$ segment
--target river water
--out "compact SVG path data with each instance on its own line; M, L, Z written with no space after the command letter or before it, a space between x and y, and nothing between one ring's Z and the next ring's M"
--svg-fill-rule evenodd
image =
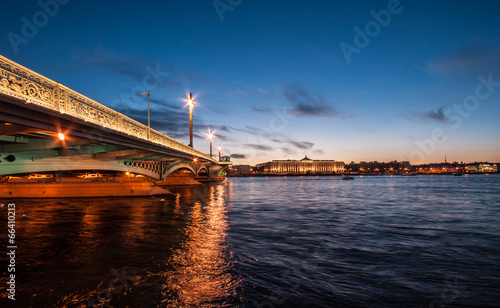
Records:
M6 205L1 208L1 230L0 307L321 307L500 307L500 175L478 175L456 176L434 175L430 176L388 176L358 177L353 181L343 181L338 177L228 178L225 183L173 190L173 196L145 198L126 198L10 200L16 204L16 301L7 300Z

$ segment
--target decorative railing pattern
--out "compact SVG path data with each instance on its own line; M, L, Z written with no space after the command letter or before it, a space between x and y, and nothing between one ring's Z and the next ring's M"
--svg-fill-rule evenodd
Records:
M79 118L89 122L139 138L148 141L148 127L71 89L61 84L43 76L23 66L0 55L0 92L23 100L27 103L34 104ZM207 155L188 146L155 130L151 129L149 133L149 141L176 150L209 160L215 162L215 161Z
M128 167L132 167L144 169L155 173L159 175L162 170L162 164L165 162L159 161L137 161L131 160L133 161L123 161L123 164Z

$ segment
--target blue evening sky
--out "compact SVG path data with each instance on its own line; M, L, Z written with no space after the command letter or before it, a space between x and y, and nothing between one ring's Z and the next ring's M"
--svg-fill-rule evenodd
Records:
M500 22L498 1L290 1L231 0L141 1L108 1L44 0L38 1L13 1L2 8L0 47L1 54L147 125L147 98L137 93L147 90L151 93L152 127L188 144L188 111L184 101L190 91L196 98L194 147L208 153L209 145L206 135L209 128L214 129L225 154L232 156L235 164L253 164L274 159L299 159L307 155L314 159L332 159L346 161L370 161L409 160L413 163L442 162L446 153L448 161L500 161Z

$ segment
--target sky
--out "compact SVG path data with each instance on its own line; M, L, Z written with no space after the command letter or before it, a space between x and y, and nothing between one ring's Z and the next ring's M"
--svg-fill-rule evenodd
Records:
M147 98L139 93L151 91L151 127L184 143L189 144L189 118L185 100L191 91L195 98L194 121L194 148L209 153L208 130L215 130L214 146L221 143L223 155L230 155L235 164L255 164L277 159L300 159L304 157L345 161L409 161L414 164L449 161L468 162L481 161L500 162L500 25L498 1L326 1L196 0L174 1L107 1L43 0L39 1L14 1L2 7L0 54L77 91L142 123L147 124Z

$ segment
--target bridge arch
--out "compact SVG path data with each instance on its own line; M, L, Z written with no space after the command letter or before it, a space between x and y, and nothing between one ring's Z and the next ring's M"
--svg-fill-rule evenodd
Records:
M175 172L182 169L186 169L192 172L195 176L199 173L196 172L198 171L193 168L192 163L186 162L176 162L168 164L162 174L162 179L166 178Z
M221 177L224 176L225 176L226 173L230 166L225 166L221 168L217 171L217 175Z
M197 171L197 176L204 176L208 177L209 175L209 170L208 166L204 165L200 167L199 167Z

